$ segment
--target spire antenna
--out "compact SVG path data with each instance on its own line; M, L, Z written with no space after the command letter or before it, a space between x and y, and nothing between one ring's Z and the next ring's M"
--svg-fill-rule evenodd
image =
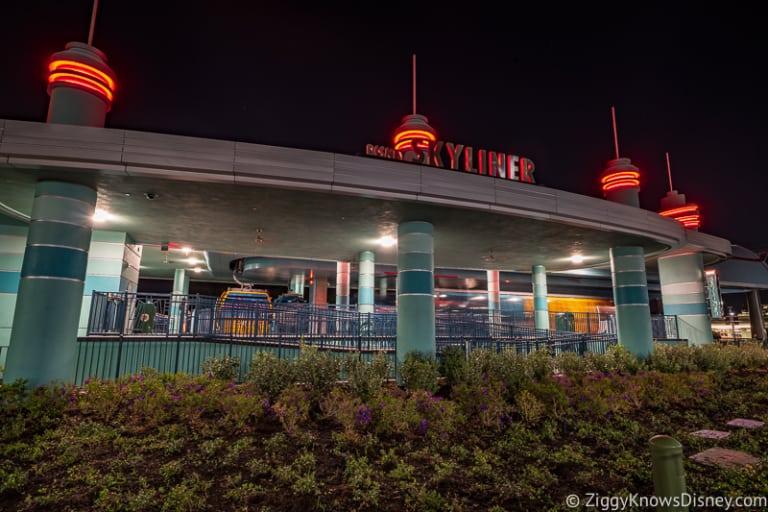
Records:
M89 46L92 46L96 17L98 8L98 0L94 0L91 19L90 24L89 33L87 42Z
M412 56L412 114L416 114L416 55L415 52Z
M666 158L666 162L667 166L668 176L670 191L673 191L673 187L671 173L671 168L670 164L669 153L665 151Z
M616 121L615 110L614 106L611 106L612 123L613 127L614 142L616 159L619 159L619 152L617 132Z

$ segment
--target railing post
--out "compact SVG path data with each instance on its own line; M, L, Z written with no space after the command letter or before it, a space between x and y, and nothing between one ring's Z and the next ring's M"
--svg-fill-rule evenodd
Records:
M119 338L118 339L118 351L116 361L115 380L119 379L122 353L122 349L124 336L125 324L125 318L127 310L127 305L128 295L127 291L124 291L120 319L120 325L121 325Z

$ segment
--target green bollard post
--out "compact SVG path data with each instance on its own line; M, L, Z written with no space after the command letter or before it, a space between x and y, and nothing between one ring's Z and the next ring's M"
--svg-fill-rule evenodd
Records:
M655 496L663 499L670 498L657 507L657 512L688 512L685 478L682 455L682 445L675 439L666 435L655 435L650 440L652 463L652 472Z

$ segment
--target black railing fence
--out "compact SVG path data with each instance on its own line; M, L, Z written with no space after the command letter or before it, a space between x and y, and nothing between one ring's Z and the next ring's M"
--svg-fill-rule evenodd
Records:
M260 350L269 350L282 357L296 357L301 343L336 352L359 352L366 355L384 351L394 360L397 332L397 314L392 311L360 313L353 307L338 307L334 305L286 304L272 306L232 301L223 302L216 297L196 295L93 292L86 337L79 338L77 377L79 382L94 375L111 378L140 371L145 366L164 372L200 373L202 363L210 357L237 356L241 362L241 377L246 374L252 357ZM588 351L601 353L617 342L615 317L611 314L549 312L550 329L536 329L533 312L523 311L513 313L473 309L453 311L437 311L435 319L437 355L447 346L460 346L467 350L485 349L499 352L511 350L522 353L545 349L554 355L565 350L583 354ZM659 316L653 318L654 338L676 338L676 317Z

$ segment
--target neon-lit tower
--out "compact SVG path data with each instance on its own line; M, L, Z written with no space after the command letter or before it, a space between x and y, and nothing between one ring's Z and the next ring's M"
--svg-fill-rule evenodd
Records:
M97 2L94 3L89 34L88 43L70 42L65 46L65 50L52 54L48 67L48 93L50 97L47 123L71 124L98 127L104 127L106 114L111 108L116 87L116 75L108 65L106 55L92 45L95 18L97 9Z
M614 136L614 142L616 158L607 162L607 168L603 171L600 182L603 193L606 199L616 202L626 204L632 206L639 207L640 176L638 167L634 166L629 158L621 158L619 154L615 114L614 107L611 107Z
M671 170L668 152L666 152L666 159L670 190L667 192L665 197L661 199L660 203L661 211L658 213L663 216L669 217L679 222L686 228L697 231L700 226L700 214L698 205L686 202L686 196L673 189L671 174Z
M427 117L416 113L416 55L414 54L412 60L412 71L413 75L412 86L412 113L403 117L400 125L395 131L393 135L393 144L394 149L402 152L404 156L404 161L411 161L428 163L430 146L438 139L435 131L428 123Z

